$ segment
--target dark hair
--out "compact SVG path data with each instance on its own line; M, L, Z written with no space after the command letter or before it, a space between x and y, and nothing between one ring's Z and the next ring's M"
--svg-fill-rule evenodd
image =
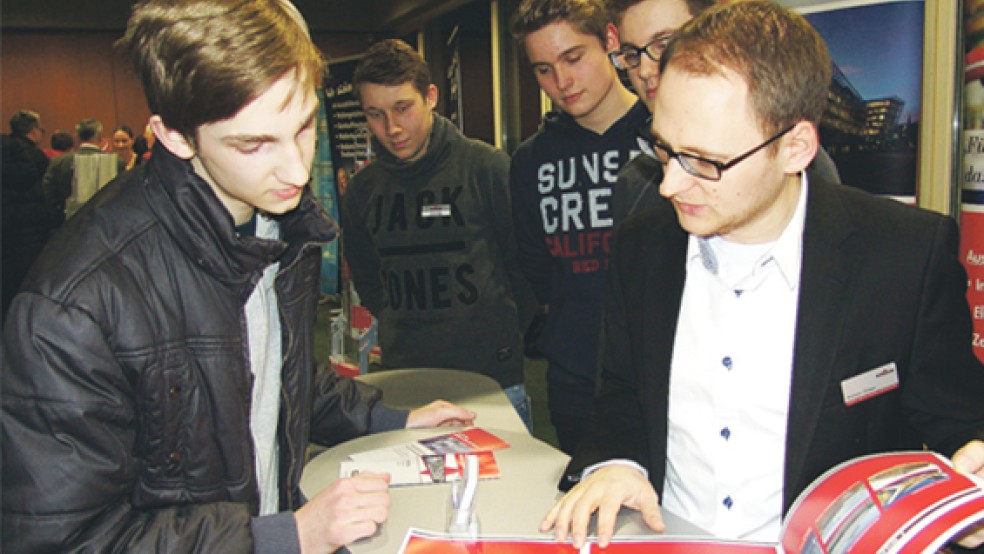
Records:
M143 156L150 150L146 138L142 135L138 135L133 140L132 148L136 156L134 165L139 165L143 160Z
M619 26L620 20L628 9L647 0L606 0L606 6L612 20ZM687 5L686 6L691 17L695 17L716 4L719 0L677 0Z
M91 118L82 120L75 125L76 134L81 142L87 142L92 140L101 134L103 130L102 124L97 120Z
M56 131L51 135L50 142L52 149L62 152L66 152L70 150L74 147L74 139L70 133L62 131Z
M660 62L661 73L668 67L697 75L719 75L733 71L747 84L753 113L765 135L771 135L802 120L818 124L826 106L832 70L831 60L823 39L801 15L766 0L750 0L716 6L684 25L670 42Z
M420 54L404 41L395 39L388 39L376 43L371 46L357 66L353 76L353 85L356 95L360 97L360 85L366 83L390 86L397 86L409 82L426 98L428 88L432 83L432 76L429 68Z
M302 16L288 0L145 0L134 7L125 35L117 44L129 57L141 81L151 112L160 116L165 125L178 131L193 142L201 125L230 118L289 72L294 71L299 82L295 92L318 86L322 83L323 59L310 38Z
M122 125L118 125L113 131L114 135L117 132L121 131L127 134L130 139L134 139L134 134L131 128L124 124Z
M12 135L25 136L36 128L40 128L40 115L36 112L29 110L21 110L13 114L9 122Z
M582 33L595 36L601 41L602 45L606 44L607 26L611 21L606 8L601 0L523 0L511 18L510 26L513 37L525 52L525 40L527 36L555 22L562 21L569 23Z

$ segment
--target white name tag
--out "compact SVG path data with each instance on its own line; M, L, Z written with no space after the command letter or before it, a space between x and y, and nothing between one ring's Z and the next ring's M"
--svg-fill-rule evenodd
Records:
M426 218L451 217L451 206L448 204L433 204L431 205L425 205L421 207L421 217Z
M884 393L898 388L899 382L896 363L891 362L884 365L845 380L841 382L841 386L845 405L850 406Z

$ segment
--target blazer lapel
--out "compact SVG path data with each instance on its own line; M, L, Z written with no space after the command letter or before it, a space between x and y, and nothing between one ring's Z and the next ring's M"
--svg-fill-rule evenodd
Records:
M640 374L646 380L639 384L652 394L643 395L651 401L643 409L649 422L650 452L650 479L661 496L664 478L668 427L668 415L670 368L686 273L686 256L688 236L678 223L674 213L663 219L664 225L655 228L645 248L646 254L641 261L646 285L643 289L645 297L638 300L641 311L642 329L639 334L643 337L642 362L647 368ZM666 210L673 212L668 204Z
M788 508L794 499L815 430L818 425L824 398L824 391L828 390L848 305L849 281L855 262L844 247L845 240L854 233L854 224L845 211L834 187L810 175L804 230L801 276L787 434L784 485L784 510Z

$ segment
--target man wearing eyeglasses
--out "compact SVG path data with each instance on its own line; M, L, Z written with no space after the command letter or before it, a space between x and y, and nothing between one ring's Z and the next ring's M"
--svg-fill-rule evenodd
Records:
M660 79L659 61L668 41L675 31L689 20L716 4L718 0L607 0L607 6L618 32L619 48L610 53L611 62L627 75L634 91L652 113ZM657 188L663 176L662 166L650 155L636 157L620 171L618 182L612 193L612 211L616 226L632 214L662 201ZM813 169L832 182L841 182L836 167L825 151L821 149L812 165ZM640 149L651 155L648 121L640 130Z
M825 104L832 66L824 42L802 17L771 2L756 0L713 7L682 27L661 58L661 80L653 102L654 151L666 174L658 189L668 201L629 220L617 230L608 275L601 379L590 426L560 483L569 493L547 514L540 528L582 546L594 511L601 547L609 542L620 505L636 509L653 530L663 530L661 506L721 538L778 542L781 517L795 497L824 471L850 458L881 451L929 448L951 456L958 470L984 475L984 367L972 351L966 273L957 258L958 229L953 219L828 182L807 169L819 149L817 125ZM960 544L976 548L984 538L984 525L964 532Z

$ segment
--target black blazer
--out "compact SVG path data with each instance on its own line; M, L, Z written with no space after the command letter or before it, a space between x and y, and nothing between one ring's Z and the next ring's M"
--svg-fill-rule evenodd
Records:
M803 241L803 256L785 461L784 512L800 492L825 470L852 457L885 450L930 448L949 455L972 438L984 439L984 367L971 350L972 324L966 298L967 276L957 257L958 231L953 219L867 194L855 188L828 184L811 174ZM653 485L662 496L666 455L669 371L684 282L688 235L679 225L672 207L667 202L628 220L616 233L606 294L605 329L600 385L590 428L561 481L562 490L574 485L583 467L615 457L633 459L648 469ZM900 387L849 407L844 404L840 385L843 380L893 361L897 365Z

